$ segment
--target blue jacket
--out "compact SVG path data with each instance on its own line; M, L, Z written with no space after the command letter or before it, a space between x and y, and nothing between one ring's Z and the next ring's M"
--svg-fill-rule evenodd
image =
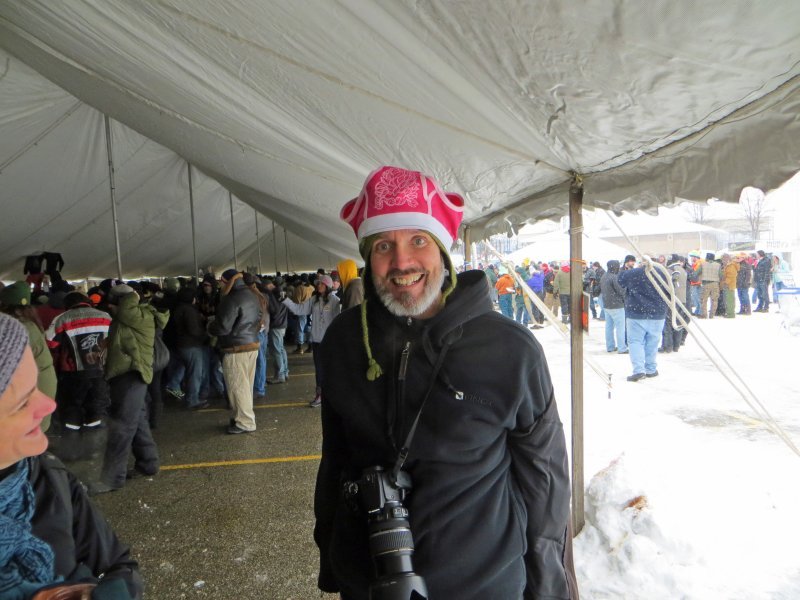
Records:
M652 320L665 319L667 312L667 306L647 276L644 267L639 267L621 272L619 276L619 283L625 291L625 314L627 319L642 320ZM653 274L659 278L659 272L654 269Z
M536 271L526 282L529 287L535 292L539 293L543 292L544 286L544 274L540 271Z

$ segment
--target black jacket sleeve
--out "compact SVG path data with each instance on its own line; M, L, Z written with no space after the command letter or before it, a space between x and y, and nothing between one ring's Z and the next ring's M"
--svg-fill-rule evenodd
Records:
M48 453L31 460L31 480L36 498L36 507L32 523L34 535L48 543L54 551L56 573L69 581L88 569L96 579L103 575L102 586L113 585L116 580L123 581L131 599L139 600L142 596L143 586L137 561L131 558L129 548L120 541L103 516L90 500L79 482L58 459Z
M525 557L527 582L524 598L528 600L539 598L577 600L578 594L572 561L571 545L572 541L569 533L570 507L570 481L565 438L548 374L535 366L529 374L529 386L518 412L516 426L509 436L513 472L527 512L527 552Z

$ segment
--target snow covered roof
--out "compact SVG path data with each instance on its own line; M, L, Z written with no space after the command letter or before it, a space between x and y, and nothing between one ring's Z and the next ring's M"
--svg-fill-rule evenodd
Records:
M436 2L409 0L318 2L239 0L196 2L189 0L0 2L0 206L0 278L19 271L24 254L53 249L66 255L65 274L75 276L115 270L103 113L112 118L121 244L126 274L190 272L193 268L186 162L196 166L196 224L200 266L232 263L227 191L238 200L235 217L241 265L256 263L254 209L264 217L259 222L264 269L285 268L287 246L295 269L315 268L358 253L352 234L337 218L341 204L357 194L366 175L379 163L421 169L467 199L465 219L474 240L536 218L550 218L566 213L568 189L575 173L583 178L586 204L620 212L673 203L676 198L737 200L742 187L776 188L796 171L800 154L800 37L800 2L778 0L765 7L745 0L629 3L613 1L532 3L526 0Z

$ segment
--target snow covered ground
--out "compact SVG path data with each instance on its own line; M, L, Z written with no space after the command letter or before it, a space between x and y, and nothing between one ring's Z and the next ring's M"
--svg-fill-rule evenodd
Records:
M800 599L800 457L765 426L729 382L717 371L691 336L678 354L658 354L658 377L629 384L624 378L632 372L628 356L605 352L604 323L593 319L585 341L585 351L614 376L610 400L606 386L592 370L585 368L584 431L585 437L586 525L575 541L576 568L583 600L628 599L744 600L759 599ZM800 336L788 333L774 304L771 313L694 322L704 330L791 438L800 447ZM551 326L533 333L545 347L569 444L570 427L570 382L569 349Z

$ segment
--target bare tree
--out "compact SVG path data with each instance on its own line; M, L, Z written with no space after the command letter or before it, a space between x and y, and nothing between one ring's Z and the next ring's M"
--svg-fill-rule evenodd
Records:
M706 215L706 209L709 207L705 204L690 202L683 202L682 208L687 216L688 220L695 223L702 224L707 220Z
M740 196L739 203L745 218L748 222L753 243L758 241L762 223L769 211L765 195L763 191L757 188L751 187L745 187L742 191Z

